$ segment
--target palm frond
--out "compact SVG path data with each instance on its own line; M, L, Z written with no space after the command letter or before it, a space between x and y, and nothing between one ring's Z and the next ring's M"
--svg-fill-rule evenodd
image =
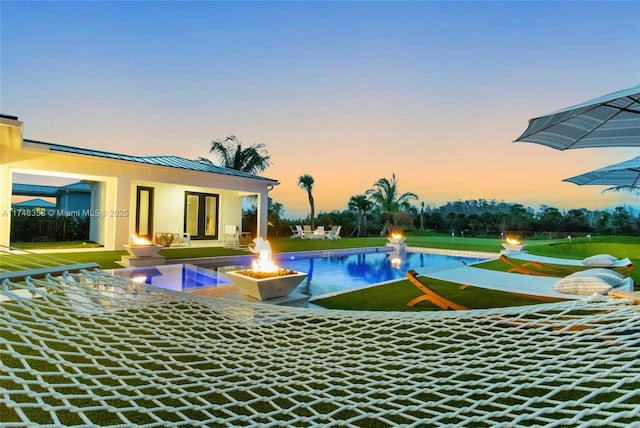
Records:
M612 192L628 192L634 195L640 196L640 187L636 186L615 186L603 190L601 193Z

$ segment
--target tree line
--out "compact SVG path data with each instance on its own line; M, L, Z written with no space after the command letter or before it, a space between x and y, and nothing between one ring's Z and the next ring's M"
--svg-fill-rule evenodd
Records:
M385 236L392 231L428 230L460 236L475 237L498 237L508 233L516 233L521 236L550 239L591 234L640 234L640 213L630 208L621 206L611 210L597 210L577 209L561 210L555 207L543 206L536 210L518 203L498 202L488 205L483 205L481 200L456 201L447 203L439 207L410 205L407 209L392 213L381 210L372 206L370 210L362 210L362 195L355 195L360 204L349 204L347 209L318 213L314 223L329 228L334 225L342 225L342 236ZM269 204L269 236L289 236L295 225L310 224L309 216L302 218L284 218L284 205L270 199ZM245 230L255 223L256 210L252 208L245 211ZM389 224L394 225L389 230Z
M411 192L400 193L395 173L391 178L381 178L374 183L372 188L351 197L345 210L315 213L315 201L313 195L314 178L308 174L302 174L298 179L297 185L305 191L310 205L310 213L306 218L292 219L283 218L284 206L269 198L269 234L276 236L286 236L298 224L323 225L327 227L340 224L344 235L358 236L387 235L396 231L426 229L457 235L482 237L501 236L507 232L515 232L522 236L531 235L554 237L575 234L640 234L640 213L626 207L617 207L612 210L589 210L582 208L563 211L555 207L543 205L537 211L518 203L481 199L449 202L439 207L434 207L423 202L418 206L411 203L419 201L417 195ZM261 172L270 165L270 158L263 144L254 144L245 149L237 137L230 135L224 139L213 140L210 151L217 159L218 165L255 174ZM243 230L255 230L256 208L250 208L244 212ZM637 186L625 186L606 190L630 192L639 195ZM211 162L203 157L201 161Z

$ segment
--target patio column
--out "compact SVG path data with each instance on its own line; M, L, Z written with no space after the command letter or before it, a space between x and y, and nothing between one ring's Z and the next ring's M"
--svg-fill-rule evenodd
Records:
M11 208L11 199L12 177L10 170L5 164L0 164L0 242L0 246L10 246L10 234L12 213Z
M262 192L258 195L257 218L257 237L260 237L266 240L267 239L268 225L268 190L264 189L266 190Z
M9 166L12 155L21 148L22 142L22 123L17 117L9 116L0 116L0 245L6 246L10 246L10 236L12 212L11 207L12 183L12 174Z

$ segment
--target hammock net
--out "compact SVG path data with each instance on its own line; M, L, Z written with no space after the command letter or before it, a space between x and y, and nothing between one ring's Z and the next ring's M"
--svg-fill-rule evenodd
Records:
M0 309L0 421L3 427L46 426L130 426L153 427L176 426L313 426L334 427L439 426L453 427L575 426L640 427L640 307L624 300L579 301L503 309L414 313L337 311L281 307L204 297L154 288L97 270L16 282L2 281Z

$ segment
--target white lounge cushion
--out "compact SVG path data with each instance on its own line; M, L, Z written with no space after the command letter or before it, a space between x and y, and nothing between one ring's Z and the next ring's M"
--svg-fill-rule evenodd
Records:
M560 280L554 284L553 289L561 293L580 295L592 295L593 293L606 294L612 288L619 286L625 278L616 272L605 269L589 269L585 271L576 272Z
M617 260L617 258L611 255L607 254L600 254L585 258L581 263L586 266L601 267L609 267L613 265Z

